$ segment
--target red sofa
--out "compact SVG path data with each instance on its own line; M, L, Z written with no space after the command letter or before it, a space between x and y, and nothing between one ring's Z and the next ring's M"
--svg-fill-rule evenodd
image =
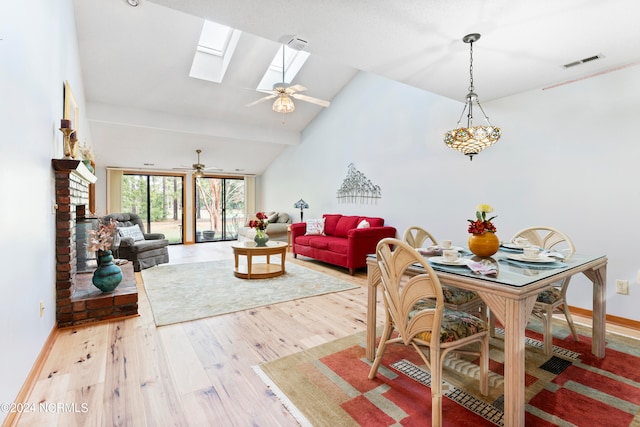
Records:
M353 216L345 216L338 214L324 214L324 235L306 235L307 227L307 222L295 223L291 225L291 241L293 254L296 259L298 254L331 264L347 268L352 276L357 268L365 267L367 255L375 253L377 243L383 238L396 236L396 228L389 226L384 226L384 218ZM369 228L356 228L365 219L369 224Z

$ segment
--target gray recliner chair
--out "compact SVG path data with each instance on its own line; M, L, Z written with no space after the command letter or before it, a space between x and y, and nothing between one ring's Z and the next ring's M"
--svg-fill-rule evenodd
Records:
M144 269L160 264L169 262L168 246L169 242L162 233L145 233L144 223L138 214L130 213L113 213L103 217L104 221L109 222L112 217L115 220L118 228L129 227L138 225L144 237L144 240L136 240L132 237L121 237L120 243L118 248L113 248L119 258L127 259L133 263L134 271L138 272Z

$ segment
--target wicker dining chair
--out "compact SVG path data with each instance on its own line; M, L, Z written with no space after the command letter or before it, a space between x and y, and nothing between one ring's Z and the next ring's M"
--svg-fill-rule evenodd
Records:
M487 319L487 310L486 305L477 293L473 291L465 290L445 285L443 287L445 306L450 309L460 311L464 311L473 315L478 316L485 320ZM412 247L417 249L425 246L425 242L430 244L427 246L437 246L438 242L432 234L420 226L410 226L404 231L403 240Z
M547 356L551 356L553 352L552 337L552 322L553 314L563 313L575 341L578 341L576 330L567 304L566 295L570 280L570 276L563 280L554 284L549 288L542 291L538 294L532 313L532 315L542 321L544 328L544 351ZM564 233L554 228L546 226L536 226L523 229L513 236L512 241L518 237L523 237L527 239L530 245L536 246L543 249L553 250L563 255L565 261L570 259L575 252L575 247L571 239Z
M432 414L432 426L442 426L442 372L444 357L453 352L479 356L480 390L483 395L488 394L489 337L486 322L465 312L455 311L445 308L443 292L439 279L427 261L412 247L406 243L394 238L385 238L378 243L376 250L377 262L380 268L385 310L385 324L376 355L370 370L369 380L375 377L387 345L396 343L413 347L431 372ZM404 277L408 267L419 264L426 272L409 278ZM474 352L473 343L478 344L479 350ZM391 336L395 330L398 335Z
M425 242L430 242L429 246L437 246L438 244L437 240L433 235L423 228L419 226L410 226L405 230L403 238L404 241L414 248L420 248L425 246Z

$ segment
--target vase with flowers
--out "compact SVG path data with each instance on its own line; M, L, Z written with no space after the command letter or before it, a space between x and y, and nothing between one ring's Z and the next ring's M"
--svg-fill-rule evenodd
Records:
M256 219L250 220L249 223L249 227L256 229L256 234L254 238L257 247L265 247L269 239L269 237L266 232L267 224L267 215L262 212L256 212Z
M85 143L80 147L80 154L82 158L82 161L91 173L95 173L94 163L95 159L94 155L93 150L89 144L88 144L85 139Z
M117 223L112 219L107 223L101 221L97 229L91 230L87 233L89 234L87 249L97 253L98 266L94 272L92 283L99 289L104 292L111 292L120 284L123 278L122 270L117 265L113 263L113 258L111 250L114 241L118 236Z
M493 212L493 208L487 204L479 204L476 209L476 219L468 220L469 224L468 231L470 234L468 241L469 250L479 257L489 257L495 254L499 250L500 241L495 234L496 228L491 221L497 217L493 216L487 219L487 214Z

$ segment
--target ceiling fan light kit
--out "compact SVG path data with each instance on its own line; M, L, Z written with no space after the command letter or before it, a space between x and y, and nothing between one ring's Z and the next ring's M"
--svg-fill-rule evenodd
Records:
M295 110L295 106L293 102L286 93L281 93L274 102L272 106L273 111L284 114L292 112Z
M452 149L457 150L468 156L472 160L473 156L497 142L501 136L501 128L492 126L479 101L478 96L474 91L473 72L473 43L480 39L481 35L477 33L467 34L463 39L463 42L470 44L470 65L469 69L470 77L470 82L469 91L466 97L465 105L458 121L456 128L445 133L444 138L444 143ZM482 113L486 124L485 126L473 125L473 109L474 103ZM467 112L467 122L466 127L461 126L462 119L466 110Z
M274 84L272 90L272 94L250 103L246 106L252 106L266 100L276 99L272 105L272 110L283 115L282 123L285 124L284 115L295 111L295 105L292 98L324 107L328 107L331 102L298 93L307 90L305 87L297 84L293 85L286 83L285 78L285 72L286 68L285 59L285 46L283 43L282 48L282 81ZM308 41L293 37L286 45L297 50L303 50Z

